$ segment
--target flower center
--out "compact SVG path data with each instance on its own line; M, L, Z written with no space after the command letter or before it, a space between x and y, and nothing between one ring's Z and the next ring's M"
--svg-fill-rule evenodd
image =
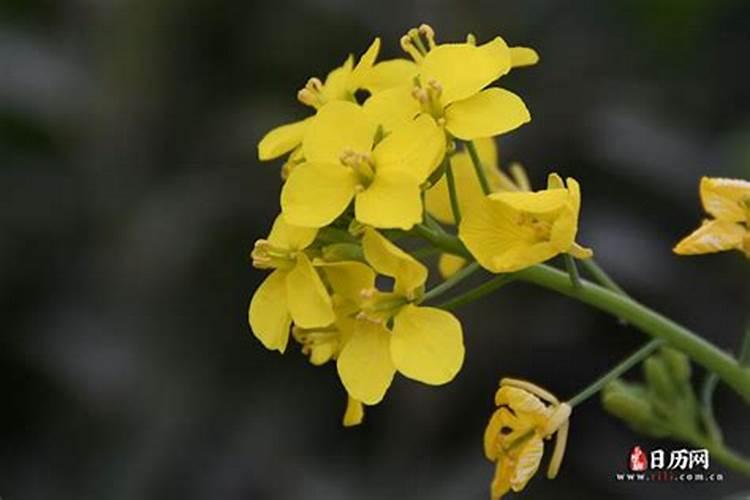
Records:
M357 315L357 319L366 320L376 323L385 323L397 313L399 309L409 302L406 298L392 292L383 292L375 288L367 288L360 291L361 302L360 303L360 311Z
M260 239L255 242L254 248L251 253L252 265L259 269L291 269L294 265L296 258L296 251L291 251L287 249L272 245L268 240Z
M302 345L302 353L309 356L316 348L329 347L331 356L335 358L340 350L341 346L341 336L339 331L335 326L331 326L323 328L313 329L305 329L294 325L292 328L292 334L297 341Z
M418 79L415 79L415 85L412 91L412 95L420 104L422 111L431 115L441 126L444 122L444 107L441 101L441 97L443 90L442 85L436 80L430 80L426 86L421 85Z
M342 164L352 169L357 175L359 182L356 190L361 191L367 188L373 181L375 174L375 164L374 160L369 152L365 153L359 153L347 148L341 153L340 160Z
M517 224L524 227L531 229L534 237L537 241L546 241L550 239L552 226L551 222L542 219L532 214L523 212L518 215Z

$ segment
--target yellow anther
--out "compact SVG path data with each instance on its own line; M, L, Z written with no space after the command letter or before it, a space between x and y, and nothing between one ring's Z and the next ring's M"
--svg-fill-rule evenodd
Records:
M304 88L300 89L297 94L298 100L304 104L316 108L318 108L325 103L322 97L323 85L322 81L314 76L308 80Z
M368 152L364 153L360 153L346 147L342 152L340 156L340 160L342 164L353 169L358 176L363 189L371 183L375 174L375 163L372 155Z
M435 34L434 30L430 25L426 24L419 25L419 33L424 36L427 40L429 49L433 49L436 45L435 40Z
M414 61L418 63L422 61L423 56L414 44L413 40L407 35L401 36L400 43L401 47Z
M429 88L434 91L435 96L438 97L442 94L443 90L443 88L441 84L437 80L433 79L428 82L428 84Z
M477 39L476 41L476 36L472 33L468 33L466 39L466 43L470 44L471 45L476 45Z

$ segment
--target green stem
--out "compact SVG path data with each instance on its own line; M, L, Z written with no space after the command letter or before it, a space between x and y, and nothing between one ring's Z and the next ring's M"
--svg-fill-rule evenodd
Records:
M596 282L608 289L624 296L629 296L596 262L593 258L581 260L581 263L584 268Z
M455 178L450 160L447 156L444 161L446 162L445 174L449 193L450 203L455 225L458 226L461 220L461 214L459 204L458 195L456 187Z
M431 228L424 224L417 224L412 229L413 234L426 240L448 253L462 257L473 262L473 257L458 238L443 231L439 232Z
M466 141L464 144L470 155L476 174L481 186L482 190L485 195L489 194L491 191L485 172L474 143L471 141Z
M701 415L707 434L712 441L719 443L723 441L722 433L719 425L715 417L713 406L713 396L719 381L719 377L714 373L708 373L702 386L700 395L701 401Z
M661 339L653 339L635 352L626 358L597 380L582 390L568 401L569 406L574 407L594 395L601 390L610 382L619 377L648 356L665 342Z
M505 285L513 281L513 276L508 274L503 275L499 275L484 283L464 293L436 306L443 309L450 310L475 301L491 293Z
M750 368L744 368L731 356L682 326L630 298L588 281L582 280L583 287L577 288L572 285L567 274L544 264L538 264L512 274L513 278L532 283L558 292L609 313L628 322L654 338L661 338L675 348L681 351L710 371L714 372L750 404ZM471 255L457 237L447 234L438 234L422 225L417 225L414 229L415 234L426 239L447 252L467 258L472 259Z
M577 288L580 288L582 285L580 277L575 260L571 255L566 253L563 256L565 264L566 270L570 278L572 285Z
M720 377L748 402L750 402L750 369L744 368L732 357L687 329L631 299L594 284L584 281L584 286L580 288L573 287L565 273L544 265L537 265L515 273L516 278L556 291L624 319L653 337L662 339L683 352L710 371L715 372Z
M425 293L420 302L432 300L450 289L481 268L478 263L474 262L469 264L438 285L434 287Z
M709 452L711 459L747 476L750 476L750 462L746 459L727 447L722 442L716 442L706 438L694 439L695 444L700 447L706 448Z

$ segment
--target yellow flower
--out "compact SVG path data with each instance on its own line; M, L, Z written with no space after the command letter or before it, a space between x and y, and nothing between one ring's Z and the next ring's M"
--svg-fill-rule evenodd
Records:
M375 289L375 272L367 266L357 263L349 263L337 277L332 275L327 266L325 272L334 290L358 304L359 311L354 319L352 335L344 345L337 359L337 370L344 386L351 397L369 406L381 402L397 371L409 378L431 385L442 385L453 379L462 366L464 355L463 337L461 325L453 315L443 310L417 305L423 293L428 271L424 266L369 227L363 237L364 254L371 267L380 274L395 279L392 291L385 292Z
M727 250L740 250L750 259L750 182L738 179L714 178L702 177L700 185L700 191L703 208L714 218L703 222L702 226L679 242L672 250L676 253L682 255L689 255L720 252Z
M552 394L528 382L511 379L503 379L495 397L495 402L498 408L492 416L484 433L484 448L487 459L496 463L496 470L491 487L491 499L498 500L510 490L520 492L539 468L544 449L544 440L557 433L555 446L547 473L548 478L553 479L557 475L564 454L567 438L571 408L568 404L559 402Z
M283 214L291 224L308 227L321 227L330 223L345 211L351 201L355 198L355 216L358 221L375 227L408 229L422 220L421 185L444 156L445 142L443 135L431 117L423 116L392 132L375 145L378 125L356 104L345 102L332 102L321 109L305 135L303 149L306 162L295 167L290 174L282 190L281 201Z
M287 346L291 321L303 328L323 327L330 324L335 320L331 299L319 275L304 251L315 239L318 230L291 226L280 216L275 220L270 234L267 240L258 240L252 252L253 265L258 268L274 270L256 290L249 307L249 324L254 334L266 348L283 352Z
M472 254L483 267L495 273L512 272L543 262L561 253L568 253L578 258L588 258L592 256L591 250L580 247L575 243L580 205L580 187L573 178L567 178L567 188L558 174L550 174L548 181L548 189L536 192L503 192L490 194L478 204L469 208L459 227L459 236Z
M415 64L403 58L375 63L380 47L380 39L376 38L355 66L351 54L343 65L330 72L323 83L319 78L310 78L305 87L298 92L299 101L317 110L330 101L354 101L356 92L361 89L373 94L409 81L416 72ZM274 128L263 137L258 145L259 159L264 161L276 158L294 150L300 145L307 129L311 122L311 117Z
M500 36L479 47L472 42L435 45L433 32L428 28L424 33L428 41L428 48L421 42L417 44L418 35L411 37L412 45L402 39L402 45L417 61L418 71L413 84L396 87L374 95L365 102L365 109L390 131L419 114L429 114L453 136L465 140L494 136L508 132L531 120L524 102L516 94L497 87L484 88L511 70L514 55ZM536 53L527 48L514 52L518 65L533 64Z
M510 191L529 190L528 181L522 167L515 165L511 166L512 179L499 169L497 146L492 138L477 139L475 144L480 161L491 190L495 192L503 190ZM481 200L484 195L470 156L466 149L453 154L450 159L461 213L465 213L470 204L475 204ZM425 197L425 208L434 218L445 224L454 224L449 192L446 179L443 175L439 181L428 190ZM447 278L465 266L466 260L455 255L442 253L439 258L438 268L442 277Z

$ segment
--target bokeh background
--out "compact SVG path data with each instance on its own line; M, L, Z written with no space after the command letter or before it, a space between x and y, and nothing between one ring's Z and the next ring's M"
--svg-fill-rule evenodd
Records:
M499 376L527 377L568 398L644 340L640 333L584 306L520 283L461 311L468 351L465 368L452 384L436 389L398 378L384 403L368 412L365 425L348 431L339 426L344 399L332 365L314 369L295 347L283 356L266 351L250 334L245 317L250 296L265 274L250 267L249 252L255 239L265 235L278 209L279 163L259 164L255 146L265 130L308 113L294 95L310 76L323 76L351 52L362 53L375 35L383 36L385 57L399 56L398 37L411 26L431 22L442 41L462 39L472 31L483 41L499 33L511 43L535 46L543 60L537 67L513 72L502 84L525 97L534 122L500 140L503 161L522 160L538 185L551 167L581 180L584 196L580 241L595 248L600 261L631 293L730 350L736 347L750 300L748 264L738 253L688 259L672 256L670 246L699 223L698 180L701 175L750 177L750 4L742 0L619 0L614 2L421 0L368 2L329 0L242 2L198 0L3 0L0 4L0 490L2 499L486 499L493 466L482 457L481 438ZM676 443L643 439L606 414L593 399L575 411L567 456L560 477L551 483L539 475L526 490L527 498L718 499L748 491L750 481L715 465L727 478L723 483L682 485L615 482L632 446L678 448ZM725 388L717 393L718 414L731 443L750 454L749 411Z

